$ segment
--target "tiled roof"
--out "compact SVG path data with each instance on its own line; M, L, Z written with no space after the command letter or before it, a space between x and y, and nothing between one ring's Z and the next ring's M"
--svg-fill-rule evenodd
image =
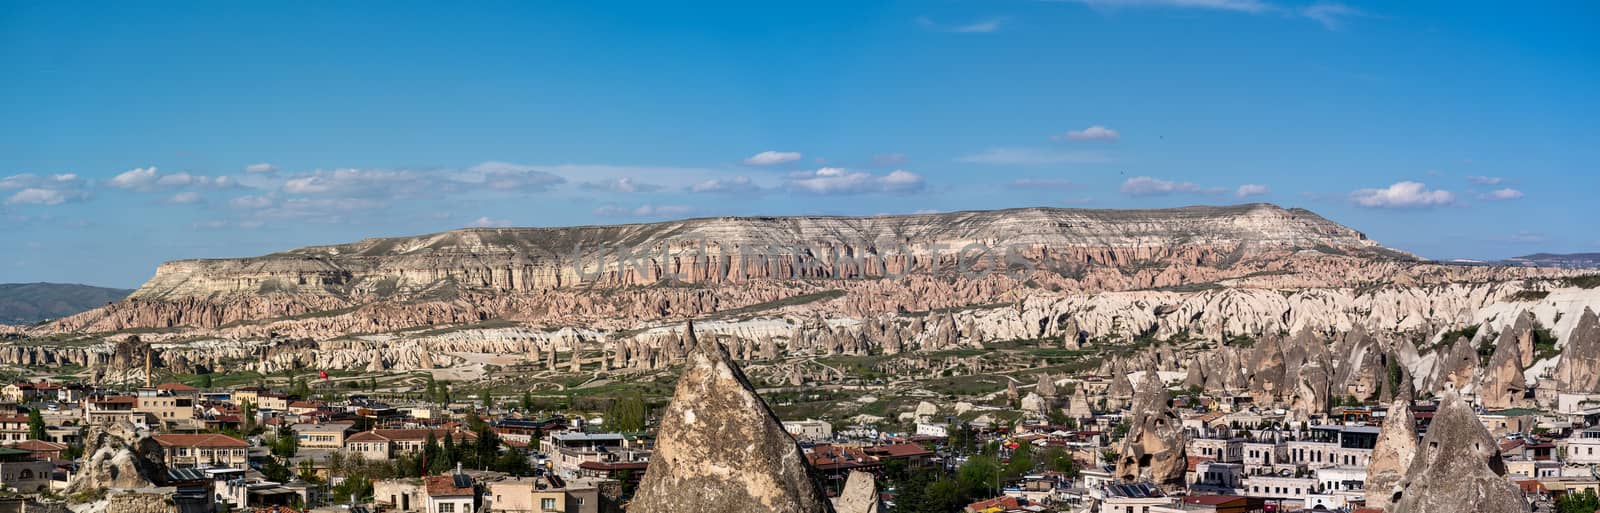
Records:
M474 494L474 489L471 485L471 480L465 476L449 475L426 477L426 489L429 497L458 496L470 496ZM463 484L467 486L457 486Z
M53 442L38 440L27 440L13 445L12 448L34 452L41 452L62 451L67 449L68 445Z
M156 386L157 390L172 391L176 391L189 392L198 391L197 387L190 386L185 384L173 382L163 383Z
M1003 510L1020 509L1021 505L1016 497L1004 496L973 503L966 507L972 511L982 511L994 508L1000 508Z
M446 429L377 429L358 433L347 438L347 442L365 442L405 440L410 441L424 441L430 433L440 440L445 436L451 436L457 439L475 439L476 435L470 432L457 432Z
M219 434L158 434L152 436L160 445L168 447L219 447L242 448L248 447L248 443L241 439Z

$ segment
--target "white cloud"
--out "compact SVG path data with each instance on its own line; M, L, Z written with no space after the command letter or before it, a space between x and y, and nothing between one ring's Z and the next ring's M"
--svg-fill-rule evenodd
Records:
M1084 129L1068 131L1066 134L1052 137L1053 139L1060 140L1065 139L1079 141L1115 141L1119 139L1120 135L1118 131L1099 125L1093 125Z
M704 193L738 194L759 192L761 188L746 176L736 176L729 178L713 178L700 181L690 186L689 192Z
M1259 195L1263 195L1271 192L1267 186L1256 184L1245 184L1238 187L1235 193L1236 196L1242 198Z
M943 32L960 33L990 33L995 32L1002 28L1007 19L1001 17L997 17L960 25L945 25L937 22L923 15L915 20L918 24L930 30Z
M197 204L204 201L200 193L192 191L185 191L173 195L163 200L164 203L177 205L190 204Z
M681 205L653 205L647 204L630 209L613 205L608 205L596 208L592 211L596 216L609 217L678 217L687 215L695 211L692 207Z
M157 179L157 168L153 166L144 168L137 168L118 174L108 182L108 186L125 189L145 189L153 185Z
M215 188L225 188L237 185L236 180L226 176L214 177L181 172L169 174L161 174L155 166L143 168L137 168L118 174L107 183L110 187L145 192L192 187Z
M190 224L190 227L194 229L216 230L227 229L252 229L259 228L266 223L258 220L229 220L213 219L209 220L198 221Z
M1521 191L1511 188L1502 188L1478 195L1479 199L1491 201L1511 200L1521 198L1525 195Z
M758 153L744 160L744 164L756 166L765 166L774 165L792 162L802 158L802 154L798 152L782 152L769 150Z
M1138 7L1156 7L1189 8L1254 13L1266 12L1272 10L1272 6L1257 0L1057 0L1066 2L1077 3L1095 8L1108 9Z
M1350 199L1359 206L1378 208L1420 208L1447 205L1455 202L1454 194L1446 190L1428 189L1424 183L1413 181L1402 181L1380 189L1361 189L1351 193Z
M244 168L245 172L249 174L270 174L275 172L279 169L272 164L263 162L249 165Z
M1291 8L1283 7L1261 0L1049 0L1057 2L1075 3L1099 10L1106 11L1127 8L1163 8L1205 10L1251 14L1277 14L1289 18L1299 18L1312 20L1322 24L1327 30L1338 30L1349 18L1371 16L1371 14L1340 3L1329 1L1318 2L1301 8Z
M1478 176L1467 176L1466 179L1473 184L1482 185L1487 185L1491 186L1500 184L1505 180L1500 177Z
M1099 163L1110 162L1109 158L1097 153L1081 152L1069 152L1020 148L991 148L980 153L959 158L960 162L989 165L1014 165L1023 166L1076 163Z
M1366 13L1358 9L1343 4L1330 2L1319 2L1300 10L1301 15L1322 24L1327 30L1339 30L1347 18L1366 16Z
M1146 176L1138 176L1126 180L1119 189L1122 193L1132 196L1154 196L1178 193L1188 193L1203 192L1201 187L1191 182L1180 182L1158 179Z
M84 181L74 173L58 174L47 176L41 176L25 173L10 176L0 179L0 190L7 190L27 188L64 189L78 189L84 185Z
M1011 187L1023 189L1038 189L1043 188L1060 189L1069 188L1074 185L1071 181L1064 179L1018 179L1014 180L1009 183Z
M560 184L565 183L566 179L533 166L491 161L480 164L461 172L456 173L451 177L455 181L468 184L485 186L491 189L498 190L543 191Z
M80 191L39 188L25 188L16 192L6 199L5 204L24 205L43 205L48 206L59 205L66 202L78 200L84 198L85 194Z
M507 219L492 219L486 216L484 216L474 220L471 224L472 227L507 227L511 225L511 221Z
M635 183L630 177L622 177L609 180L582 182L577 185L582 190L611 192L622 193L651 192L663 189L659 185L643 183Z
M241 209L262 209L271 206L274 202L274 198L270 195L247 195L234 198L229 201L229 206Z
M1520 243L1538 243L1545 242L1548 238L1542 233L1522 230L1506 238L1508 241Z
M884 176L879 176L864 172L851 171L841 168L824 167L813 171L801 171L790 174L786 180L786 187L793 190L817 194L901 193L915 192L924 188L924 182L921 176L905 170L895 170Z

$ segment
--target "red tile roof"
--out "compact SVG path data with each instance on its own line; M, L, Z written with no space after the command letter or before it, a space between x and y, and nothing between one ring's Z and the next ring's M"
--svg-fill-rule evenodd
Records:
M1183 503L1190 504L1213 506L1219 506L1229 504L1238 501L1245 501L1246 497L1229 495L1203 495L1199 496L1190 496L1183 499Z
M244 448L250 446L244 440L221 434L158 434L151 437L161 445L168 447L213 447Z
M402 440L413 441L424 441L430 433L437 439L441 439L447 435L457 439L476 439L476 434L469 432L458 432L447 429L374 429L374 430L357 433L347 438L347 442L381 442Z
M972 511L980 511L992 508L999 507L1005 510L1018 509L1021 505L1016 497L1004 496L968 504L967 508Z
M469 496L475 493L473 487L469 486L465 487L455 487L455 475L445 475L441 476L430 476L426 477L426 487L429 497L458 496Z
M892 444L866 448L866 451L870 454L881 457L901 457L924 456L934 454L921 444L903 443L898 444Z
M168 383L163 383L156 386L157 390L170 391L192 392L198 391L198 388L180 383L170 382Z
M68 445L53 442L38 440L28 440L14 444L11 448L33 452L46 452L63 451L67 449Z

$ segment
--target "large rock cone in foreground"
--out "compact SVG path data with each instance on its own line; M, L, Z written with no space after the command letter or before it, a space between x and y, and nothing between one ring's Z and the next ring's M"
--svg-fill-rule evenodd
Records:
M786 513L833 512L830 504L813 479L801 451L723 348L713 342L701 343L695 339L691 322L686 337L693 350L659 427L656 450L629 513L677 513L681 512L734 513L763 512Z
M1506 472L1498 445L1478 419L1472 409L1454 391L1446 390L1421 446L1400 484L1399 497L1390 510L1399 513L1518 513L1531 511L1519 488L1504 476Z
M1393 496L1418 451L1418 436L1409 399L1395 400L1389 408L1374 448L1365 486L1367 506L1386 511L1390 510Z
M1185 486L1183 477L1187 469L1186 445L1187 441L1181 425L1181 419L1172 406L1171 396L1154 369L1145 373L1145 379L1135 400L1134 413L1129 431L1121 443L1115 475L1124 482L1148 481L1169 492L1181 491Z

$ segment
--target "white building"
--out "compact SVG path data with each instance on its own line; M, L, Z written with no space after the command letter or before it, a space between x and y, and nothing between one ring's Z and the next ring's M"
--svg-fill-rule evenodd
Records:
M831 423L819 420L807 419L796 421L783 421L782 425L787 432L797 440L806 441L826 441L832 439L833 431Z
M919 422L916 428L916 434L921 436L948 437L948 427L943 424L939 424Z
M1600 441L1600 426L1588 428L1577 432L1564 440L1565 452L1565 462L1574 465L1591 465L1600 464Z

